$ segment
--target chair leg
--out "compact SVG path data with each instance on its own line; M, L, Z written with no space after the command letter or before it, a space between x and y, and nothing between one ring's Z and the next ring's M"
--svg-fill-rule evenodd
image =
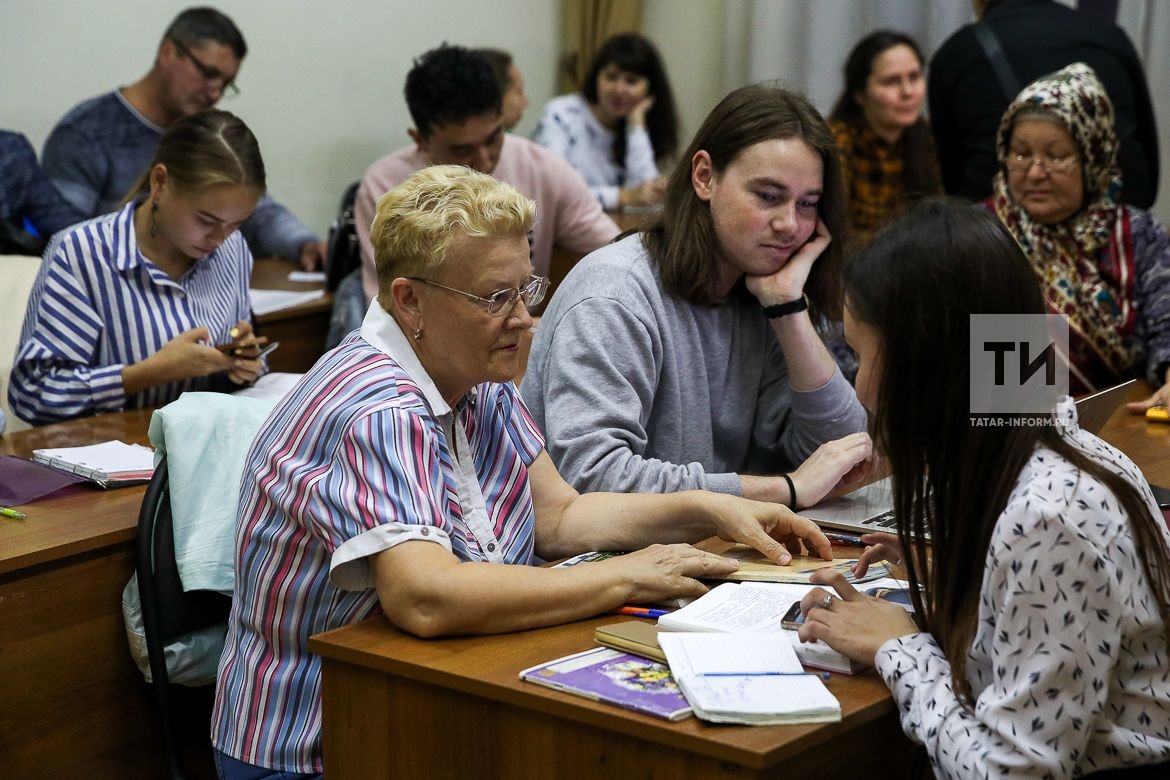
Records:
M188 780L188 776L183 765L179 752L179 748L174 729L174 719L168 694L165 688L167 684L155 682L150 685L158 714L162 737L163 749L167 764L169 776L174 780Z

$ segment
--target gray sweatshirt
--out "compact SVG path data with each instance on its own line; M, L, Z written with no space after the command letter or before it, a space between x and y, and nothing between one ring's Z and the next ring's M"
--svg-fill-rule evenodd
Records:
M822 388L796 393L789 386L785 359L770 325L754 300L729 300L719 307L698 307L667 295L638 235L596 250L575 266L558 289L537 327L521 392L538 425L544 430L550 455L564 478L581 491L666 492L699 488L740 495L739 473L773 474L795 468L822 443L865 429L866 415L850 385L838 370Z

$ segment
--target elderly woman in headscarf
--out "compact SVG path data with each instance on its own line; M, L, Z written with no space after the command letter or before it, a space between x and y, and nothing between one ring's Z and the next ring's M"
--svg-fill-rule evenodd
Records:
M1153 405L1166 406L1170 398L1167 373L1170 368L1170 234L1147 212L1123 203L1124 190L1117 159L1118 147L1112 104L1092 68L1077 62L1029 84L1006 109L997 134L997 153L1002 168L995 178L991 207L1020 243L1040 281L1049 311L1067 316L1070 326L1070 388L1074 395L1091 392L1132 376L1144 376L1155 391L1148 399L1129 404L1130 411L1141 413Z

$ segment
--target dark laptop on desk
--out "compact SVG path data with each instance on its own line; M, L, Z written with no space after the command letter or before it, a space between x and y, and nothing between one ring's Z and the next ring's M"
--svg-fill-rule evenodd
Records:
M1081 398L1076 403L1078 423L1080 428L1094 434L1098 433L1112 416L1117 407L1125 400L1136 381L1132 379L1122 383Z
M813 520L820 526L857 534L879 531L896 532L895 521L892 510L892 486L888 478L841 497L827 501L800 511L800 515ZM1082 429L1095 434L1100 431L1119 405L1128 395L1135 380L1131 380L1082 398L1076 402L1078 422Z

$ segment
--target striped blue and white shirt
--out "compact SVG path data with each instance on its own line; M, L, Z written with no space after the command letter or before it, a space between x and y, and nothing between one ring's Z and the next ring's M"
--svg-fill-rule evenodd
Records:
M435 387L394 320L374 302L361 328L318 362L270 415L249 452L241 485L233 608L219 671L211 737L217 749L246 763L291 772L321 772L320 660L308 650L309 636L381 614L370 557L405 541L420 540L440 544L462 560L524 565L533 563L535 513L526 469L543 449L543 441L513 384L479 384L451 410Z
M238 230L230 235L215 252L197 261L177 282L139 252L133 224L134 204L117 211L75 226L56 235L48 247L28 304L9 386L9 404L16 415L36 425L99 413L166 404L188 390L230 389L225 374L194 378L154 387L127 399L121 379L123 367L145 360L184 331L207 326L214 344L230 341L229 331L238 321L250 319L249 284L253 262L248 247Z

